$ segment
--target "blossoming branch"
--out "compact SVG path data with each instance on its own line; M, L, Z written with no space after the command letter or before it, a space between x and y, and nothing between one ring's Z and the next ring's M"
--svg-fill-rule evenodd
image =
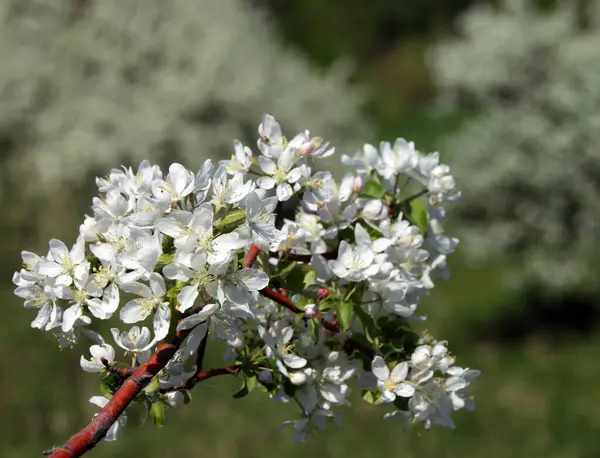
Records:
M456 366L445 342L413 330L412 323L425 320L416 314L420 299L430 292L438 275L447 275L446 256L454 251L458 240L443 233L444 206L460 197L448 166L439 163L438 153L424 155L403 139L378 147L367 144L360 155L341 157L351 171L338 182L329 171L316 171L314 161L334 155L334 147L305 131L288 140L273 116L265 115L259 127L258 153L235 140L235 154L215 167L208 159L196 174L175 162L166 172L144 160L135 173L131 168L116 169L97 181L100 196L93 199L93 217L86 216L73 248L53 239L46 257L23 251L23 270L14 274L15 294L25 300L25 307L38 310L31 327L55 333L62 348L87 340L92 344L80 363L84 371L102 373L100 395L89 400L101 408L91 423L63 444L44 453L56 458L80 456L99 442L115 440L127 422L127 408L133 403L143 404L156 425L164 425L166 409L190 402L192 389L203 380L224 375L239 377L243 386L233 397L240 398L259 388L276 402L296 402L299 416L287 422L296 441L305 441L312 433L339 422L343 407L349 406L350 384L361 389L364 401L387 408L384 418L401 418L405 428L417 423L454 427L450 412L475 406L466 388L480 372ZM223 367L203 368L206 347L216 340L227 344ZM283 218L282 204L292 198L299 202L293 219ZM99 334L96 323L112 318L115 322L110 338Z

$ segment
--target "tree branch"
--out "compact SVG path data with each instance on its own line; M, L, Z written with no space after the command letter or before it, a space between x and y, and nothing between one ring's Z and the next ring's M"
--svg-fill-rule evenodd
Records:
M91 449L106 436L107 432L132 401L165 366L177 351L190 330L177 331L175 336L170 342L161 344L146 362L140 365L131 376L126 379L123 384L114 394L107 404L91 422L62 445L44 453L52 458L72 458L79 457Z
M286 252L274 252L270 251L269 253L270 257L283 258L287 260L301 262L306 263L310 263L312 258L313 254L301 254ZM320 254L322 256L327 260L337 259L338 253L338 246L334 249Z
M186 381L174 387L161 389L160 392L164 394L165 393L187 389L187 390L192 389L195 385L197 383L213 377L230 374L231 375L237 375L242 367L241 364L237 364L220 368L212 369L204 372L200 372Z

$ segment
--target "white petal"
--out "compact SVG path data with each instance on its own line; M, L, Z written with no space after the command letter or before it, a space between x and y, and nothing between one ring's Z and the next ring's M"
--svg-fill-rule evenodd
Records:
M49 250L53 260L60 263L62 259L70 258L70 254L68 249L65 244L61 241L56 239L49 240Z
M399 384L394 388L394 392L399 396L404 397L412 397L415 392L415 388L411 385L407 383L404 382Z
M149 284L152 291L156 297L163 297L166 293L166 286L164 280L160 274L154 272L149 275Z
M159 305L154 316L153 323L154 332L156 341L161 340L166 337L169 331L171 315L171 312L168 303L164 302Z
M83 314L81 306L78 304L74 304L66 310L63 315L62 330L63 332L67 332L72 329L74 324L77 320Z
M189 268L183 265L175 263L167 264L163 269L163 273L167 279L182 281L186 281L194 277L193 271Z
M148 286L138 282L132 282L130 283L123 283L119 286L123 292L136 294L143 297L148 298L152 297L152 290Z
M258 291L263 289L268 286L269 282L269 277L264 271L257 269L252 268L248 268L236 272L235 276L235 280L245 286L248 290L253 291Z
M218 304L206 304L200 312L184 319L178 324L177 329L178 331L192 328L201 323L205 321L218 310L219 306Z
M307 360L297 355L291 354L285 354L280 356L286 365L287 366L293 369L298 369L303 367L307 364Z
M129 324L135 323L143 320L148 317L152 310L148 307L145 307L138 303L138 300L132 300L127 303L120 311L120 317L123 322Z
M272 189L275 185L276 184L275 180L271 177L262 177L257 180L257 185L261 188L267 190L268 190Z
M390 372L385 362L382 357L376 356L372 362L372 371L379 381L384 381L388 380L390 376Z
M63 269L61 265L47 259L40 259L36 266L36 270L38 273L52 277L56 277L60 275Z
M395 383L399 383L400 381L405 380L408 374L408 366L406 362L402 362L402 363L397 364L392 370L390 377L394 380Z
M259 165L263 172L269 175L273 175L277 171L277 167L274 161L264 156L259 155L258 158Z
M177 297L178 301L177 309L181 312L183 312L187 310L193 306L199 294L198 285L189 285L184 287L183 287Z
M292 197L293 191L291 187L288 183L283 183L279 184L276 190L277 197L281 202L285 201L290 200L288 199Z

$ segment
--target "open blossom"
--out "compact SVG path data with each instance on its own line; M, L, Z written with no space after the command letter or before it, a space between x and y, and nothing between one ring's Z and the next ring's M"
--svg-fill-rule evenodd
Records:
M435 280L447 272L446 258L459 242L442 231L445 212L437 203L459 196L449 169L434 155L424 156L405 140L381 144L381 152L366 144L361 155L343 160L355 169L338 182L330 171L315 171L311 160L332 155L335 148L306 130L288 140L274 117L265 115L259 128L258 153L234 141L235 156L216 167L207 159L196 173L179 164L172 164L167 173L146 161L134 172L132 168L115 169L96 181L101 195L93 200L93 216L86 216L72 249L54 239L46 256L22 252L23 267L14 274L15 294L37 313L31 327L55 333L63 349L85 338L92 341L88 354L79 358L83 371L101 373L103 392L121 402L123 377L145 364L153 379L129 401L143 404L161 425L164 407L174 408L190 400L187 391L204 379L227 373L243 378L244 386L235 397L243 396L259 383L276 402L296 401L302 416L283 424L293 426L293 438L302 442L315 432L338 423L356 384L368 391L363 398L382 405L406 406L385 416L414 424L454 426L451 413L475 406L467 388L480 372L455 366L446 342L423 335L414 348L410 345L416 338L412 325L426 319L417 315L419 302L435 285ZM204 352L216 340L226 347L224 368L203 369ZM113 425L105 425L106 440L114 440L128 420L124 412ZM114 349L95 331L97 320L109 320ZM424 188L415 197L395 188L399 178ZM90 400L103 409L110 400L97 395ZM299 205L288 213L292 195L298 197ZM172 350L171 358L164 362L158 354ZM422 195L420 206L411 203Z

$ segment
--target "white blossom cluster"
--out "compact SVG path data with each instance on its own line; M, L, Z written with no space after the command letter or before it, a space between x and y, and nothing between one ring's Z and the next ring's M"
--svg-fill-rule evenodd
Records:
M242 0L151 0L75 2L71 0L5 0L0 3L0 54L3 64L0 70L0 138L8 137L15 150L10 163L11 170L38 174L26 184L44 192L80 178L91 171L106 169L116 163L136 164L150 156L156 161L175 157L184 162L198 161L198 144L215 155L227 151L232 138L251 140L255 122L263 112L277 112L282 120L298 129L311 125L327 129L340 146L358 147L358 140L369 136L369 129L360 112L363 96L348 85L349 68L342 62L326 71L315 68L305 57L285 48L277 37L267 13Z
M138 169L115 169L97 181L100 196L93 199L93 216L87 216L72 249L53 239L45 257L23 251L24 269L14 274L15 294L38 313L31 327L56 333L62 346L71 346L86 336L93 341L88 357L80 357L83 371L105 373L105 385L111 383L110 367L135 367L147 360L160 342L169 341L176 332L188 334L178 351L143 394L149 405L177 406L186 399L181 385L198 373L198 353L210 340L227 343L224 359L237 362L246 393L259 385L279 402L297 401L301 416L292 422L295 440L303 441L314 431L339 420L340 407L349 405L350 382L361 387L366 401L395 407L386 417L404 419L406 427L418 422L454 427L450 412L474 406L466 387L480 372L455 366L445 342L415 334L408 324L425 319L415 315L419 301L434 286L435 273L446 273L446 259L459 242L442 231L443 205L460 197L448 166L440 163L437 153L424 155L403 139L381 144L379 149L367 144L356 157L342 156L342 161L354 170L337 183L330 172L315 170L313 161L333 155L334 147L305 131L288 140L273 116L265 115L259 127L258 152L235 140L233 157L215 166L208 159L196 173L175 162L166 172L144 160ZM300 201L295 218L276 225L278 205L294 197ZM108 341L95 330L94 324L112 318L117 322ZM111 428L106 440L113 440L126 421L126 413ZM258 246L261 253L252 265L243 265L248 251ZM420 191L407 196L404 186L410 180ZM119 386L104 386L103 394L110 397ZM90 401L102 407L108 399L96 396ZM119 360L114 345L132 358ZM278 298L264 293L275 290Z
M470 241L464 252L474 261L504 258L512 262L505 272L510 285L517 287L540 285L549 290L560 292L576 288L581 291L597 290L595 262L599 248L593 235L600 231L600 151L600 78L600 1L588 1L587 28L580 28L575 13L576 2L560 2L556 9L543 13L533 10L522 1L505 1L499 10L488 6L476 6L460 19L461 39L441 43L432 52L431 60L444 103L452 110L471 112L472 116L448 141L445 147L453 159L466 196L457 208L457 231Z

